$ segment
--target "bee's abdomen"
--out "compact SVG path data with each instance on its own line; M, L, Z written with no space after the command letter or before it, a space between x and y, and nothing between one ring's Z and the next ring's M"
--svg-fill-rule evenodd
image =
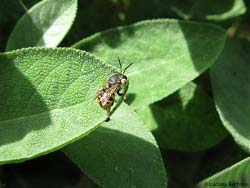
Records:
M103 94L98 96L98 102L100 106L104 109L108 109L111 108L112 104L113 105L115 97L115 94L110 95L112 96L107 96L110 94L105 92Z

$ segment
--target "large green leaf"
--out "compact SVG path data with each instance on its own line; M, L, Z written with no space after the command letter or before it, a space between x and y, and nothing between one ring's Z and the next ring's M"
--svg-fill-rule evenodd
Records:
M56 49L38 48L29 48L6 53L0 55L0 122L0 164L14 161L17 162L50 152L59 148L87 134L99 125L106 117L105 111L101 109L94 99L95 95L102 83L110 73L111 69L102 63L92 55L75 49L68 49L60 48Z
M44 0L34 6L29 10L24 15L19 21L10 36L7 45L6 50L8 51L17 49L25 47L42 46L50 47L54 47L58 45L64 37L70 28L74 20L76 14L77 8L77 0Z
M224 45L224 41L226 36L224 31L213 25L204 24L164 19L147 21L124 27L121 27L98 33L77 43L74 47L82 49L93 53L106 62L114 66L119 67L117 60L118 56L122 61L124 66L130 63L135 63L127 70L130 80L130 95L127 101L135 108L155 102L172 93L186 84L196 77L210 66L211 66L221 51Z
M87 137L68 146L63 150L84 172L103 188L130 188L134 187L153 188L166 188L167 184L166 175L160 153L156 143L152 135L147 128L137 116L136 113L131 110L123 104L112 117L111 121L104 124Z
M227 135L223 126L221 125L220 120L216 111L212 99L199 87L193 83L189 83L174 94L158 102L146 107L143 107L137 110L142 119L154 134L158 143L161 147L185 151L197 151L206 149L220 142Z
M250 55L249 57L250 49L250 44L248 41L238 40L234 39L227 42L224 50L217 63L213 67L211 71L211 77L216 106L219 113L221 119L224 125L232 135L237 143L243 147L246 151L250 152L250 99L250 62Z
M250 158L247 158L243 160L230 167L206 179L199 183L197 187L200 188L213 187L228 188L228 187L232 188L236 188L241 187L246 188L250 187L249 175L250 173Z

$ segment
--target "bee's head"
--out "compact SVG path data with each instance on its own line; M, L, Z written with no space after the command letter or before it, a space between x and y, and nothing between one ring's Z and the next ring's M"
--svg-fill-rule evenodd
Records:
M125 74L125 72L128 68L129 67L133 64L132 63L130 64L126 67L124 68L126 69L122 69L122 67L119 57L118 58L118 59L120 66L121 69L120 72L117 72L110 76L107 81L108 82L108 86L110 87L117 83L120 83L121 85L120 87L122 88L127 86L128 84L128 78Z

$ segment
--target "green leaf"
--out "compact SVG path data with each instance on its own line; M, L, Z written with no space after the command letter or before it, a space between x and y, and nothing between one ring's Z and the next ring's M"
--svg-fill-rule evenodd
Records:
M84 172L103 188L118 188L116 187L125 188L139 187L148 188L166 188L167 184L166 175L160 153L156 143L152 135L135 113L124 104L123 104L112 117L111 121L103 124L90 135L66 147L64 151Z
M67 33L71 26L74 20L76 14L77 8L77 0L44 0L37 4L27 11L24 15L19 21L12 32L10 36L7 44L6 51L8 51L26 47L41 46L50 47L54 47L58 45Z
M230 167L229 167L222 171L206 179L199 183L197 187L199 188L214 187L226 188L231 187L233 188L242 187L246 188L250 186L249 176L250 170L250 159L249 157L241 161Z
M162 100L149 106L138 109L137 111L142 119L152 132L156 138L157 142L160 146L160 147L174 149L184 151L197 151L206 149L218 143L226 137L227 133L221 124L212 100L200 87L193 83L189 83L177 92Z
M249 57L250 49L250 43L247 41L233 39L235 40L228 40L226 44L225 48L222 54L215 65L211 70L211 77L213 90L215 98L215 103L221 119L224 125L234 138L237 143L241 146L247 151L250 152L250 100L250 91L249 87L250 79L250 55Z
M166 3L166 7L167 6L180 17L184 19L200 19L215 21L221 21L225 20L242 15L246 12L246 8L243 0L212 0L208 1L204 0L179 0L175 1L171 1L167 3L169 4Z
M106 119L106 112L102 110L94 99L97 91L101 87L102 83L110 73L111 69L90 54L75 49L57 48L53 49L41 48L28 48L7 53L0 54L0 71L1 69L0 79L0 164L11 162L18 162L38 156L58 149L69 143L86 135Z
M120 67L116 58L120 57L124 67L130 63L134 63L127 71L130 80L130 84L128 102L135 108L149 104L159 100L167 96L180 88L192 80L209 67L211 66L223 48L224 42L226 36L224 31L213 25L164 19L145 21L124 27L121 27L98 33L77 43L74 47L91 52L106 62L116 67Z

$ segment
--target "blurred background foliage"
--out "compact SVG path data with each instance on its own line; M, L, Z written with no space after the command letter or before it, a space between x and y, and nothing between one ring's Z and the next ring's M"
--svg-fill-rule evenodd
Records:
M161 148L162 155L165 162L168 176L169 188L193 187L194 182L198 182L207 177L245 158L248 154L239 148L223 128L213 105L213 97L211 93L210 82L207 71L194 82L159 102L158 102L138 111L141 116L155 116L156 121L160 113L154 114L155 111L163 113L164 119L158 118L162 122L152 122L150 129L155 136L158 143ZM227 30L229 37L238 37L250 40L250 14L249 10L250 6L249 0L242 1L236 0L151 0L79 0L77 16L75 21L71 29L63 41L60 46L70 46L82 39L92 34L117 26L130 24L141 20L159 18L175 18L190 21L197 21L217 24ZM81 172L62 152L59 151L24 163L0 166L0 187L17 188L45 187L84 188L96 188L98 187ZM0 5L0 51L4 52L8 37L13 29L19 18L31 7L40 0L1 0ZM215 123L220 127L215 130L204 129L198 129L198 131L211 131L209 143L204 146L202 144L194 146L200 134L192 129L188 129L188 125L179 126L180 116L186 119L186 123L193 121L192 114L200 113L200 119L194 123L208 122L207 124ZM184 133L179 136L184 139L186 131L190 131L193 141L188 141L186 146L171 141L171 133L162 126L166 121L171 122L173 131L175 131L174 126L178 126L179 131ZM209 107L204 111L203 106ZM165 139L167 134L169 139Z
M221 26L229 31L231 35L236 35L249 38L250 27L249 22L250 17L249 10L247 12L247 6L249 7L250 3L237 0L223 0L219 1L215 0L210 1L200 0L151 0L147 1L139 0L108 0L104 1L100 0L83 0L78 2L78 10L76 19L70 31L61 44L61 46L70 46L80 40L94 33L117 26L130 24L141 20L159 18L173 18L214 23ZM0 49L2 52L5 48L8 37L13 29L19 18L31 7L41 0L2 0L0 7Z

